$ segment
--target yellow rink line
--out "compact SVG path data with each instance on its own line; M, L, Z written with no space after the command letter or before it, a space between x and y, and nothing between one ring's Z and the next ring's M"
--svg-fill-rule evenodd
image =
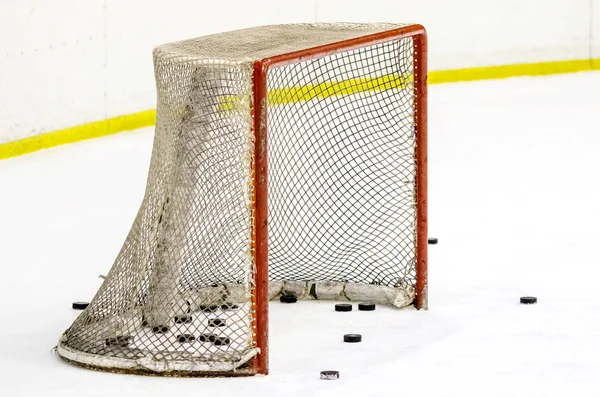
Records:
M523 76L540 76L588 71L600 70L600 58L594 59L559 61L506 65L486 67L479 67L439 71L434 71L429 74L429 83L432 84L473 81L482 80L499 79Z
M104 136L155 125L156 110L152 109L136 113L114 117L103 120L87 123L30 137L5 143L0 145L0 160L21 155L56 146Z
M136 113L119 116L37 135L27 138L0 144L0 159L5 159L60 145L155 125L156 111L152 109ZM587 71L600 70L600 59L561 61L468 68L437 71L430 71L429 76L429 84L435 84L507 78L522 76L539 76ZM315 98L322 98L334 95L347 95L357 93L404 87L411 78L400 78L400 76L386 76L376 79L370 79L350 80L341 82L320 84L315 86L296 87L280 90L273 90L269 92L269 102L276 104L302 102ZM236 100L220 104L224 108L229 108L235 105Z
M315 99L322 99L330 97L337 97L350 95L360 93L382 91L393 89L403 89L414 80L412 75L387 75L382 77L353 79L333 82L328 82L312 85L295 86L269 90L268 95L268 101L269 105L278 105L305 102ZM219 109L225 111L234 109L239 105L243 103L244 98L237 96L222 96L219 105Z

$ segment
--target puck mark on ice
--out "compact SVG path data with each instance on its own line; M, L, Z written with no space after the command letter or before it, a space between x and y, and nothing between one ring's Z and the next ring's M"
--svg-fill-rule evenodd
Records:
M359 303L358 306L358 310L361 311L374 311L376 307L377 306L373 303Z
M340 312L347 312L352 311L352 304L346 303L342 303L340 304L336 304L335 307L335 311Z
M239 307L237 304L228 302L221 305L221 309L224 311L230 311L239 309Z
M169 327L164 325L158 325L152 327L152 332L156 333L160 333L163 334L169 331Z
M229 337L217 337L213 342L214 345L217 346L223 346L228 345L232 342L231 341Z
M334 380L339 379L339 372L337 371L331 370L327 370L325 371L321 371L320 375L320 379L325 380Z
M296 303L297 301L297 297L293 295L280 295L280 302L285 303Z
M213 343L217 340L217 336L213 334L201 334L198 339L202 342L209 342Z
M130 343L131 343L133 338L130 336L119 336L112 338L108 338L104 341L106 346L117 347L128 347Z
M89 304L88 302L83 302L79 301L81 302L73 302L72 304L72 308L76 310L83 310L87 308Z
M176 324L187 324L192 323L192 316L188 315L180 315L174 317L174 320Z
M532 296L525 296L520 298L520 303L523 304L533 304L537 303L537 298Z
M219 318L215 318L213 319L209 319L208 322L208 326L211 327L218 327L225 326L225 320Z
M182 335L178 335L177 338L178 342L183 343L190 343L195 341L195 336L191 334L180 334Z
M343 340L344 338L344 342L351 343L357 343L362 341L362 335L358 334L345 334Z

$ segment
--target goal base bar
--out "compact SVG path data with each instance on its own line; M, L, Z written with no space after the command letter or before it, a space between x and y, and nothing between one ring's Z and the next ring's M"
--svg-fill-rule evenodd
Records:
M183 378L188 377L207 377L205 378L218 377L228 378L235 377L248 377L257 375L257 372L249 367L247 368L240 368L235 371L211 372L195 372L179 371L163 372L159 373L144 369L134 369L130 368L126 369L118 368L110 368L94 365L85 364L77 361L71 360L59 354L60 358L67 363L81 368L103 372L136 375L155 376Z
M298 299L305 300L320 300L343 301L368 302L400 308L408 306L414 303L415 299L415 289L403 281L399 281L398 286L389 286L374 284L368 284L345 282L315 281L271 281L269 284L269 300L278 299L280 295L295 295Z
M195 362L160 361L149 359L132 359L102 356L77 351L64 345L60 342L56 349L59 357L67 362L84 368L116 373L138 374L173 377L210 377L253 376L257 372L253 369L252 360L258 353L258 349L253 349L240 358L239 362L232 363L226 362L219 363Z

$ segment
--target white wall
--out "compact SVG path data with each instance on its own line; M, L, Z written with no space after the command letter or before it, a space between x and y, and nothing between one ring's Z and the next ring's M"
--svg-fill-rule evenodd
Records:
M590 30L591 52L591 57L596 59L600 58L600 0L590 0L590 6L591 10L590 17Z
M430 41L430 65L432 70L502 64L589 58L593 48L595 57L600 57L600 0L305 0L301 1L271 0L231 0L222 2L194 0L151 1L146 0L0 0L0 34L3 39L0 49L0 143L87 122L155 107L154 81L151 51L157 44L227 30L272 23L324 21L406 21L423 23L428 29Z
M105 52L103 7L101 1L84 1L54 0L48 1L0 0L0 35L1 39L0 56L0 143L80 123L104 118Z
M590 0L414 0L410 1L378 0L320 0L317 14L320 21L346 20L369 21L392 21L396 20L417 21L428 29L430 48L430 66L432 70L557 60L587 58L589 54L589 17Z
M221 1L178 0L160 1L136 0L109 0L106 12L107 24L107 115L112 116L153 108L156 104L152 58L152 50L156 45L218 32L265 24L314 21L314 11L313 0L286 3L280 0L235 0ZM256 7L260 2L260 9Z

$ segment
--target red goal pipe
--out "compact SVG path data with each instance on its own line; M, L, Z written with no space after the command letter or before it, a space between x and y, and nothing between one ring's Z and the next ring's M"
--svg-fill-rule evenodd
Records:
M253 234L253 247L255 263L254 272L255 289L253 299L253 328L256 346L260 351L254 363L254 370L259 374L268 374L268 307L269 303L268 294L269 281L268 270L268 183L267 152L268 148L267 141L267 104L268 100L267 79L267 67L263 61L256 61L254 65L253 84L253 108L252 113L253 119L254 139L253 184L254 188L253 213L254 217Z
M284 54L279 55L263 59L262 62L267 66L282 66L293 63L297 63L342 52L348 51L394 40L412 37L418 37L425 36L426 32L423 26L419 25L408 26L359 37L339 42L324 45Z
M421 26L421 32L413 38L414 54L415 98L414 102L416 129L416 168L417 172L416 179L417 195L416 193L417 209L416 276L416 296L415 305L417 309L428 309L428 229L427 190L428 186L427 167L428 158L427 137L427 82L428 78L427 71L427 38L425 29Z

